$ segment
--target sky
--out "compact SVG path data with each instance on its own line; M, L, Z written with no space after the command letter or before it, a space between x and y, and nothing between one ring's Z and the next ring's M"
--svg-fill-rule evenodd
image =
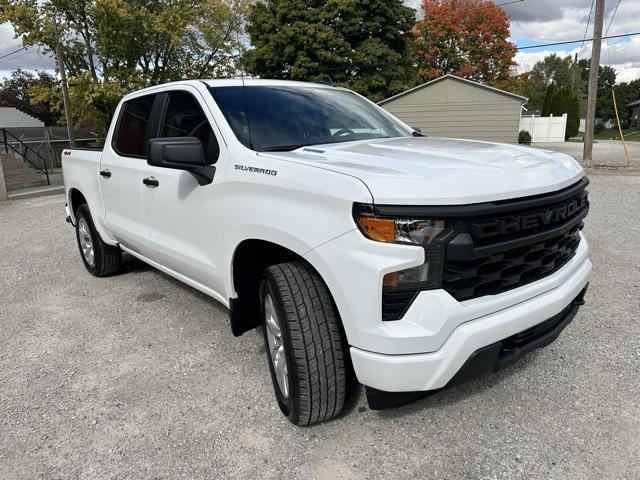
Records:
M524 0L502 7L509 16L511 23L511 40L518 46L523 46L562 41L582 39L585 33L592 0ZM601 63L615 67L618 82L629 81L640 77L640 35L619 39L613 39L603 43ZM640 0L610 0L606 0L604 29L608 29L613 11L619 1L619 6L608 33L613 35L640 31ZM563 56L579 53L579 58L590 58L591 44L587 41L581 49L581 43L519 51L516 57L519 72L531 69L535 62L554 52ZM55 65L53 59L40 54L37 49L32 48L0 59L0 78L6 77L14 68L52 70ZM15 39L13 30L9 23L0 24L0 57L20 48L22 45L19 39ZM420 0L404 0L407 5L419 10ZM586 34L588 39L593 35L593 14ZM504 3L509 0L497 0L497 3Z

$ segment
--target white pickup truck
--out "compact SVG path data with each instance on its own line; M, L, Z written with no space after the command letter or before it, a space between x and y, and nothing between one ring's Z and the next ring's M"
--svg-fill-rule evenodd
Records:
M433 391L509 365L529 350L550 344L575 315L583 300L591 270L587 243L581 232L588 211L587 180L580 165L566 155L521 146L425 137L368 100L348 90L325 85L285 81L239 80L186 81L148 88L126 96L118 106L102 151L69 149L62 152L68 220L75 227L82 261L89 272L100 277L118 272L124 251L214 298L230 310L230 328L235 336L262 325L275 396L282 411L294 424L309 425L339 415L354 377L365 386L370 408L396 406Z

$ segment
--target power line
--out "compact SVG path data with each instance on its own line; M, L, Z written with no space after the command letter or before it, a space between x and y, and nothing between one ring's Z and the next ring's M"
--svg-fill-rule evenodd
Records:
M30 54L31 52L32 51L28 51L24 53L15 57L9 58L2 60L0 60L0 63L3 63L20 58Z
M579 43L583 41L582 39L577 40L558 42L544 44L532 45L520 47L516 47L517 50L521 50L553 46L570 44ZM633 32L629 33L616 35L613 35L602 37L602 41L603 40L614 38L619 38L640 35L640 32ZM591 41L595 38L587 38L589 39L584 39L584 41Z
M2 59L19 52L26 49L24 46L16 50L2 56L0 56L0 59Z
M580 56L584 47L585 40L588 32L588 29L590 22L593 10L595 0L592 0L587 23L585 27L583 38L578 56Z
M503 3L497 4L495 5L498 6L498 7L512 4L519 3L523 2L525 0L511 0Z
M621 0L619 0L616 4L615 8L609 21L607 28L605 32L605 38L608 33L610 29L621 2ZM605 42L606 51L607 53L608 65L611 65L610 51L608 41L607 39Z
M611 17L607 28L605 32L605 38L607 34L608 35L610 29L614 18L618 10L618 8L621 2L621 0L618 0L618 1Z

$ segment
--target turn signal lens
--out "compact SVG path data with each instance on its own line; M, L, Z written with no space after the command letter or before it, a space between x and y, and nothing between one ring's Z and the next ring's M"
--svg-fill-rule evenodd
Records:
M442 220L416 219L396 219L362 215L355 217L356 221L363 234L370 239L377 241L389 243L408 243L425 246L431 244L438 235L445 231L445 222Z
M359 226L365 235L369 238L376 241L391 243L395 243L395 220L393 219L380 218L368 216L358 216L356 219Z

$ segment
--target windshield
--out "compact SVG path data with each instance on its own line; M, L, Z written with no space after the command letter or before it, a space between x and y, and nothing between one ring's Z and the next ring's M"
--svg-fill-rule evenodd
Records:
M259 151L282 151L291 150L304 146L369 139L412 136L412 131L377 107L352 92L338 89L318 87L258 86L248 86L243 90L243 86L227 86L223 87L210 87L210 91L236 136L246 147Z

